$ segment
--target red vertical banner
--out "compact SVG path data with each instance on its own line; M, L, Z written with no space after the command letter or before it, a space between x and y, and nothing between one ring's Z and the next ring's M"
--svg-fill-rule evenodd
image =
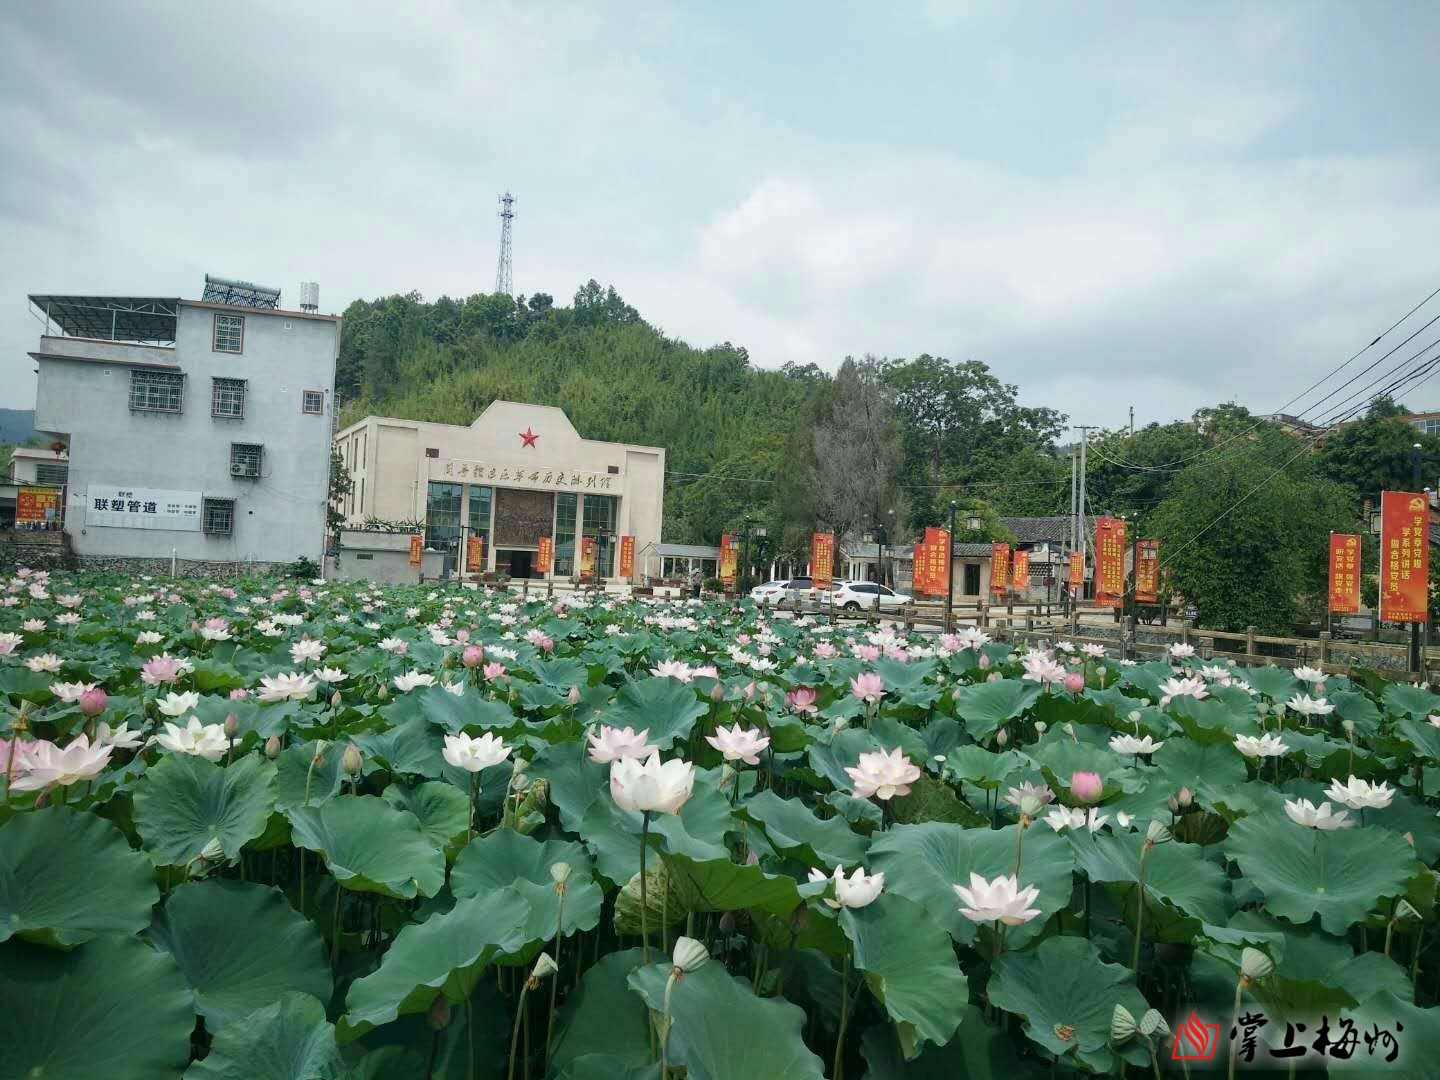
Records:
M1029 585L1029 550L1016 550L1013 555L1012 588L1018 592L1025 592Z
M580 574L585 575L593 574L596 569L597 543L595 537L583 537L581 541L580 556Z
M1428 621L1429 500L1425 494L1387 491L1381 494L1380 617L1382 621L1424 623Z
M1360 584L1361 540L1360 535L1332 533L1330 537L1329 554L1328 609L1331 614L1350 614L1358 612L1360 607Z
M833 582L834 555L834 534L827 532L813 532L810 565L812 585L817 589L828 589Z
M992 543L991 577L990 591L995 594L1002 594L1006 592L1009 586L1010 574L1010 560L1011 550L1009 545L1005 543Z
M1096 574L1095 599L1096 605L1114 607L1121 605L1125 590L1125 570L1126 524L1123 519L1108 517L1098 517L1095 526Z
M735 544L735 538L728 534L721 536L720 549L720 557L718 569L721 582L726 585L733 585L736 580L738 564L738 550Z
M1135 545L1134 580L1136 601L1140 603L1157 603L1159 598L1159 556L1160 544L1158 540L1137 540Z
M926 551L926 546L923 541L914 545L913 550L912 575L912 592L917 595L927 594L930 590L928 579L929 566Z
M549 536L542 536L538 538L536 564L536 569L543 574L551 571L553 559L553 538Z
M618 576L623 579L629 579L634 576L635 537L630 535L621 535L619 545L619 567Z
M409 565L413 567L420 567L422 563L423 539L419 534L415 534L410 537L409 544Z
M932 526L926 528L923 542L916 549L917 564L915 590L916 594L923 592L941 597L947 593L951 569L949 530ZM923 575L918 568L923 563Z
M1085 561L1083 553L1075 550L1069 554L1069 582L1072 596L1078 597L1083 593Z
M467 540L466 565L467 571L472 573L481 571L484 567L484 534L471 534Z

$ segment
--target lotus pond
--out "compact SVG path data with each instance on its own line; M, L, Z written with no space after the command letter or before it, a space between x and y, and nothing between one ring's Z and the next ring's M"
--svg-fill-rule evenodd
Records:
M944 637L711 604L290 582L202 583L21 573L0 590L0 1078L515 1078L748 1080L1174 1073L1261 1067L1425 1078L1440 1059L1434 863L1440 856L1440 697L1372 675L1211 664L1179 647L1167 662L1133 663L1061 640L1020 652L973 629Z

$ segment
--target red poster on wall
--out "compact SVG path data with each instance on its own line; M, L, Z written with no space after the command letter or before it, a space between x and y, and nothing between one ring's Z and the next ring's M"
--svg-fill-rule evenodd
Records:
M632 578L634 573L634 553L635 537L623 534L620 538L619 553L619 577L626 579Z
M1426 623L1428 618L1429 509L1427 495L1420 493L1385 491L1381 496L1380 616L1381 621Z
M720 555L718 571L720 580L727 585L733 585L736 579L738 564L738 550L733 536L726 534L721 536L720 549Z
M478 572L484 569L484 534L473 534L468 537L467 543L466 566L469 572Z
M1358 613L1360 606L1361 539L1359 535L1332 533L1330 537L1329 566L1329 613L1334 614Z
M417 567L421 566L422 560L423 542L422 537L418 534L410 536L409 547L409 565L413 567Z
M814 532L812 536L812 543L810 564L812 584L817 589L828 589L832 583L834 555L834 534L827 532Z
M1029 550L1018 550L1013 553L1012 588L1019 593L1027 590L1029 585Z
M1160 544L1158 540L1138 540L1135 545L1134 584L1136 601L1140 603L1154 603L1158 602L1159 584L1159 556Z
M551 571L553 559L553 538L549 536L540 536L537 545L536 568L540 573L547 573Z
M1072 595L1077 597L1083 592L1084 580L1085 560L1082 552L1076 551L1069 554L1069 582Z
M1126 523L1123 519L1108 517L1096 518L1095 533L1096 570L1095 602L1100 606L1116 607L1122 604L1125 591L1125 571Z
M1010 562L1011 550L1009 545L1005 543L992 543L991 577L990 591L995 594L1003 594L1008 590L1010 579Z

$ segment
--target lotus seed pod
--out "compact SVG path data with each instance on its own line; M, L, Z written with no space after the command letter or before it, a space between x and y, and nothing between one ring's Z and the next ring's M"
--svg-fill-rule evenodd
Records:
M1035 721L1034 726L1037 736L1043 736L1048 727L1045 721Z
M1140 1020L1139 1029L1140 1033L1146 1037L1158 1036L1162 1039L1170 1034L1170 1030L1166 1021L1160 1012L1152 1008L1147 1010Z
M281 749L280 737L272 735L266 741L264 748L265 755L268 759L273 760L278 757Z
M1020 813L1027 818L1034 819L1041 809L1043 805L1039 798L1033 795L1028 794L1022 797L1019 805Z
M350 743L344 752L342 759L342 766L345 772L352 777L359 775L362 767L362 756L360 750L354 743Z
M542 952L537 959L530 977L539 980L548 977L558 971L558 966L550 954Z
M1123 1043L1129 1040L1134 1034L1137 1028L1136 1022L1132 1013L1122 1005L1117 1003L1113 1008L1110 1029L1111 1039L1117 1043Z
M571 875L572 869L569 863L562 861L558 861L550 866L549 872L553 882L558 885L565 883Z
M1167 842L1172 838L1170 830L1157 820L1152 820L1147 827L1146 839L1149 844L1159 844Z
M1243 977L1251 981L1255 981L1266 977L1274 971L1274 963L1269 956L1259 950L1247 946L1242 952L1241 963L1241 972Z
M710 958L708 951L700 941L682 935L677 938L672 955L673 963L676 968L687 973L693 972L706 963Z

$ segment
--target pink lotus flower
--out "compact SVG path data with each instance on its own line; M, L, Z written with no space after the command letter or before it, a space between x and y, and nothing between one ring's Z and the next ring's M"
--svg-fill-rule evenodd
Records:
M820 642L815 647L815 654L817 658L826 659L832 659L839 655L839 651L833 644L826 642Z
M816 691L807 687L799 687L786 694L786 703L794 711L798 713L814 713L818 710L816 704L818 697Z
M857 697L868 704L878 703L885 693L885 685L882 677L874 673L863 673L852 678L850 682L852 693Z
M617 728L602 724L598 729L587 734L589 760L600 765L627 758L645 758L658 751L658 747L648 744L648 728L637 732L630 727Z
M505 676L506 672L505 666L497 662L493 662L484 665L482 672L483 677L487 680L495 680Z
M579 704L581 697L578 686L572 685L567 695L567 703L573 706Z
M1073 797L1082 803L1091 804L1098 802L1103 794L1103 781L1097 773L1089 771L1075 771L1070 779L1069 785Z
M1065 675L1064 680L1064 687L1066 691L1076 695L1085 689L1085 680L1083 675L1077 672L1070 672Z
M166 654L162 654L146 661L141 670L141 679L148 687L174 683L179 679L184 669L181 661Z
M862 645L856 647L853 651L857 658L867 662L873 662L879 658L880 654L880 650L877 646L871 645Z
M108 764L113 748L107 745L92 746L87 735L77 735L62 751L52 743L41 741L26 745L17 761L24 764L25 774L13 776L11 786L14 791L39 790L53 785L68 786L77 782L93 780Z
M79 699L80 709L84 716L93 717L100 715L106 708L108 700L105 690L97 686L86 690Z
M483 649L478 645L470 645L463 650L461 658L462 664L467 668L474 668L481 665L484 658Z
M706 737L706 741L713 747L721 752L726 761L742 760L749 765L758 765L759 761L758 755L770 745L770 738L761 734L758 729L743 729L737 721L730 729L718 725L716 735Z
M244 688L235 688L230 691L228 696L229 700L246 700L249 696L249 691Z
M860 753L856 767L846 767L845 771L854 784L854 793L857 798L867 798L873 795L884 802L897 795L904 796L910 793L910 784L920 778L922 770L907 759L899 747L888 752L883 751Z

